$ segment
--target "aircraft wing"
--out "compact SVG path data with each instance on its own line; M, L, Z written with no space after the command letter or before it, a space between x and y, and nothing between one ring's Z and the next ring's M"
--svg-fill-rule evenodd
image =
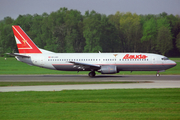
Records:
M100 69L100 65L96 65L84 63L77 62L69 61L69 63L73 63L75 66L73 67L77 67L81 69L87 69L85 68L94 69L92 70L96 69L96 70Z
M5 53L12 56L18 56L28 58L30 58L30 56L23 55L16 53Z

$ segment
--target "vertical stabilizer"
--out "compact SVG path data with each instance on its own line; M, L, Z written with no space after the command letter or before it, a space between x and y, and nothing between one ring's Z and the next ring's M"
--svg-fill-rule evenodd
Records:
M38 54L42 53L41 51L29 37L23 30L20 26L16 25L12 26L12 27L14 34L15 38L19 53L22 54L33 54L37 53Z

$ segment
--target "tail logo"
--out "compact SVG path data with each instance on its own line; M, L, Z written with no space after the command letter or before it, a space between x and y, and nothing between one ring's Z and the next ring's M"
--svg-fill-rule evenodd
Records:
M27 40L23 40L23 44L26 45Z
M22 29L20 26L12 26L15 38L19 52L20 53L42 53L39 49L29 37Z
M32 49L32 48L27 42L27 40L22 40L22 42L20 41L16 38L16 42L18 47L18 49Z

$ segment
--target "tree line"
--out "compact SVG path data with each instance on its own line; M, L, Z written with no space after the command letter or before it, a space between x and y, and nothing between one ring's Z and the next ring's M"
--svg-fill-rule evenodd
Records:
M35 44L41 48L55 52L64 53L78 53L87 52L89 53L101 51L102 52L139 52L156 53L168 56L175 57L180 56L180 16L176 15L169 15L164 12L157 15L150 14L146 15L138 15L135 13L125 12L127 13L119 12L119 11L114 14L108 15L100 14L95 11L86 11L83 16L80 11L76 10L69 10L66 8L61 8L57 11L49 14L45 13L41 15L36 14L32 15L29 14L25 15L19 15L17 19L13 19L10 17L6 17L0 21L0 54L2 57L5 53L16 52L18 51L14 38L12 29L12 25L20 25L21 27L29 36L35 43Z

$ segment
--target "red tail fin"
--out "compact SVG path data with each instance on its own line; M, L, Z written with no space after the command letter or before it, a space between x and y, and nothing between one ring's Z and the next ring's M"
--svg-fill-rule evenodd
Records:
M39 49L34 43L22 29L20 26L15 25L13 26L12 27L14 34L17 46L20 54L23 53L29 54L30 53L42 53Z

